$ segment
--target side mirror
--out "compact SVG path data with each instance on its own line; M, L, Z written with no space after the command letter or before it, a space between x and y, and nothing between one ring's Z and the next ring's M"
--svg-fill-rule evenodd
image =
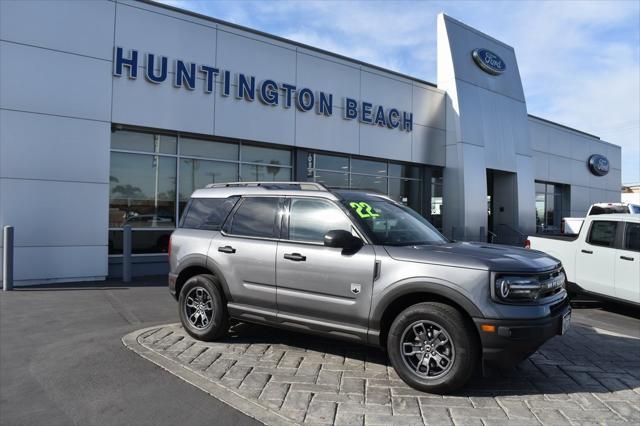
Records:
M344 254L348 254L355 253L364 245L361 239L352 235L351 233L345 230L329 230L324 237L324 244L326 247L341 248Z

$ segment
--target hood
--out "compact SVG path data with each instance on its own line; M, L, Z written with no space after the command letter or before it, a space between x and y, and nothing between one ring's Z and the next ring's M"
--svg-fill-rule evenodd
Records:
M493 271L508 272L538 272L548 270L560 266L560 261L542 252L512 246L478 243L457 242L440 245L398 246L385 246L386 250L391 257L397 260L404 261L435 264Z

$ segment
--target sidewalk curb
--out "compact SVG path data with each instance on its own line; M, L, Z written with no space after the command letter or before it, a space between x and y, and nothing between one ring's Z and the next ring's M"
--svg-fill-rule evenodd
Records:
M149 349L139 342L138 338L146 332L177 324L162 324L137 330L122 337L122 342L125 347L144 358L186 382L198 388L242 413L267 425L294 425L298 424L283 416L240 395L233 390L220 385L205 378L173 360Z

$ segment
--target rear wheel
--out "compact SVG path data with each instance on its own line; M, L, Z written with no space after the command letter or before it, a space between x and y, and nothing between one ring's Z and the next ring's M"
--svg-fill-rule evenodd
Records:
M450 392L463 386L470 378L478 361L478 345L474 331L466 319L457 309L443 303L427 302L414 305L401 312L392 323L387 340L387 351L392 364L399 376L408 384L414 388L422 391L436 393Z
M196 275L188 280L181 289L179 299L179 304L180 318L184 328L190 335L199 340L208 341L212 341L218 339L224 335L228 329L228 318L223 297L218 285L217 279L211 275Z

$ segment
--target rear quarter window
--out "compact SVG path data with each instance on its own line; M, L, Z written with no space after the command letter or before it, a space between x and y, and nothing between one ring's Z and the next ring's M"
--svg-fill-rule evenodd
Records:
M226 218L237 202L239 197L236 196L227 198L192 198L181 223L181 228L211 230L215 231L220 230Z

